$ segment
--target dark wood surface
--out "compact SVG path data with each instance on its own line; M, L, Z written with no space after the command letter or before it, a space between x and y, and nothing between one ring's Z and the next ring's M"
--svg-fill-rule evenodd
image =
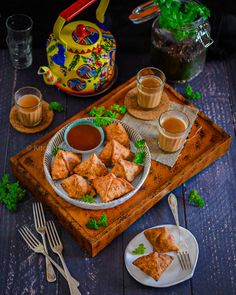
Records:
M166 197L144 215L100 253L92 259L63 228L57 223L55 218L46 210L46 218L55 220L58 229L64 245L64 254L66 262L71 272L81 283L80 289L83 294L94 295L109 294L122 295L187 294L235 294L236 287L235 278L235 265L236 253L235 249L236 175L236 144L235 140L236 120L236 85L235 75L236 57L232 56L226 60L207 62L204 71L190 83L195 89L200 89L204 98L195 104L205 113L232 136L231 146L226 155L218 160L178 188L174 192L178 198L180 221L181 225L189 229L195 236L199 244L200 254L194 277L190 280L170 288L158 289L143 286L130 277L124 266L124 251L129 241L138 233L146 228L160 224L175 223L167 204ZM79 98L70 96L59 91L54 87L45 85L41 77L36 74L39 65L47 64L44 49L36 49L34 53L34 63L30 68L22 71L17 71L12 68L7 50L0 50L0 136L1 140L0 151L0 160L1 173L10 172L9 158L34 141L99 98ZM41 294L46 295L57 294L61 295L69 294L68 286L65 280L58 274L56 283L47 283L45 279L45 264L44 257L34 253L27 247L18 234L17 229L26 223L33 228L32 204L36 199L28 192L27 197L19 206L17 213L10 213L0 204L0 263L1 267L0 284L0 294L16 295L21 294ZM20 134L9 125L9 112L13 102L14 91L18 88L27 85L37 86L42 92L45 100L50 101L56 100L62 102L66 108L64 113L56 114L53 123L47 130L34 135ZM118 78L113 88L119 85L136 74L139 69L149 64L149 54L122 54L118 52L117 56L118 72ZM202 210L188 204L187 196L190 189L197 189L204 198L207 206ZM182 93L184 85L172 85L176 89ZM58 257L50 253L58 261Z

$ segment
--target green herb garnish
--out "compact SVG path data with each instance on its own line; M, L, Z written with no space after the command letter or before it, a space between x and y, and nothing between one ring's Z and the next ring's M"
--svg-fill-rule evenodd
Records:
M102 116L105 109L105 107L103 106L99 107L94 107L89 111L89 115L93 117L100 117Z
M97 222L95 218L90 219L86 225L87 228L98 230L99 228L99 227L103 226L103 227L107 226L108 222L107 224L107 217L105 213L102 213L102 214L99 220Z
M94 200L93 196L89 195L84 195L80 200L87 203L94 203L95 200Z
M59 150L64 150L64 149L58 146L54 146L56 147L53 147L52 152L53 156L56 156Z
M4 174L2 177L2 179L0 182L0 202L5 204L6 208L11 211L14 212L16 211L18 203L24 198L25 194L25 190L21 188L18 181L13 183L10 183L8 174Z
M202 95L201 95L200 91L195 91L194 93L192 86L189 85L185 87L184 90L184 94L188 99L193 100L197 100L201 99Z
M139 165L143 165L144 163L145 156L145 152L138 151L135 155L135 157L133 161L135 163Z
M192 203L197 206L201 208L204 208L205 204L204 199L199 195L197 190L190 190L190 192L188 198L189 202Z
M139 140L138 139L135 143L135 147L138 149L144 148L145 142L145 140L143 139Z
M98 222L97 223L98 226L103 226L103 227L107 226L107 217L105 213L102 213L102 214Z
M92 229L98 230L99 226L98 228L97 221L94 219L90 219L86 225L87 228Z
M99 117L101 118L94 118L93 121L95 125L99 127L102 126L106 126L112 123L112 120L109 118Z
M113 104L111 107L111 109L115 110L122 114L125 114L127 111L127 109L125 105L121 105L121 106L117 104Z
M113 118L117 118L119 116L118 113L114 112L111 110L106 110L103 116L106 117Z
M64 108L62 104L58 102L50 102L49 105L49 109L55 111L60 112L64 111Z
M146 248L142 242L141 244L139 244L137 248L135 248L132 252L132 254L139 255L144 254L146 250Z
M159 24L161 28L169 30L175 38L176 40L181 41L186 38L193 35L197 33L197 29L192 28L194 23L197 19L201 18L205 21L210 15L210 10L206 6L190 1L184 4L179 0L153 0L159 7L161 12L159 20Z

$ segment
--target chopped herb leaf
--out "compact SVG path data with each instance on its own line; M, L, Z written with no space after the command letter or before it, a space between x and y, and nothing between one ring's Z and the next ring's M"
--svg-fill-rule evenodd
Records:
M97 221L94 219L90 219L86 225L87 228L92 229L98 230L99 226L98 228Z
M135 248L132 252L132 254L139 255L144 254L146 250L146 248L142 242L141 244L139 244L137 248Z
M144 148L145 142L145 140L143 139L139 140L138 139L135 143L135 147L138 149Z
M55 111L59 112L63 112L64 110L64 108L62 104L58 102L50 102L49 105L49 109Z
M89 111L89 115L93 117L100 117L102 116L105 109L105 107L103 106L99 107L94 107Z
M84 195L80 200L87 203L94 203L95 200L94 200L93 196L89 195Z
M98 230L99 228L99 227L103 226L103 227L107 226L107 217L105 213L102 213L102 214L99 220L97 222L95 218L90 219L86 225L87 228Z
M193 100L197 100L201 99L202 96L200 91L195 91L194 93L192 86L188 85L189 86L186 86L184 90L184 94L188 99Z
M109 118L105 118L101 117L99 118L95 118L93 121L95 125L99 127L102 126L106 126L110 124L111 122L112 124L112 120Z
M117 118L119 116L118 113L114 112L111 110L106 110L104 114L104 117L115 118Z
M98 222L97 223L98 226L105 226L103 227L107 226L107 217L105 213L102 213L102 214Z
M122 114L125 114L127 111L127 109L125 105L121 105L121 106L117 104L113 104L111 107L111 109L115 110Z
M25 197L25 190L21 188L18 181L13 183L10 183L9 176L8 174L4 174L2 177L2 179L0 182L0 202L5 204L6 208L10 211L14 212L17 210L17 206L20 201Z
M60 150L64 150L64 149L58 146L54 146L56 147L53 147L52 152L53 156L56 156L58 151Z
M141 165L145 164L144 163L145 156L145 152L139 152L141 151L137 152L133 161L135 163Z
M190 190L190 192L188 198L189 202L192 203L197 206L201 208L204 208L205 204L204 199L199 195L197 190Z

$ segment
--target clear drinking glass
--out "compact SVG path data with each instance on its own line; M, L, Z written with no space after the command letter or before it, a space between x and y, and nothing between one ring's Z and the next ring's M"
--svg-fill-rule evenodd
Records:
M37 125L41 122L42 118L42 94L37 88L28 86L27 87L23 87L19 89L15 92L15 106L17 110L17 114L19 119L22 124L23 125L27 127L33 127Z
M186 114L184 112L177 110L171 110L166 112L162 113L158 121L159 136L158 137L158 144L160 148L161 149L166 152L172 153L177 151L181 149L189 132L190 127L190 123L188 118Z
M32 36L31 34L33 23L32 19L28 16L23 14L16 14L8 17L6 21L7 35L6 41L7 43L11 59L14 68L19 69L24 69L29 67L32 63Z
M160 70L156 68L152 67L146 67L148 68L144 68L138 72L137 77L137 88L138 92L137 97L137 102L140 107L144 109L152 109L158 106L161 100L161 99L166 78L165 79L165 74Z

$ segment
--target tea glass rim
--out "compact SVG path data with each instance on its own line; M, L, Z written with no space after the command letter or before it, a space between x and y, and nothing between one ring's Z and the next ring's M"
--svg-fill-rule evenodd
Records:
M31 30L33 26L33 20L29 15L20 13L16 13L18 14L13 14L7 17L6 21L5 22L7 29L13 32L24 33L22 32L27 32ZM23 17L22 16L28 19L29 23L29 26L27 28L23 29L13 29L9 24L9 20L14 17L17 17L15 16L19 16Z
M14 98L16 106L22 109L32 109L32 110L37 108L38 107L42 104L42 95L41 91L37 88L32 86L25 86L23 87L22 87L18 89L17 90L14 95ZM36 97L40 100L39 101L35 106L23 106L17 103L19 102L17 102L19 99L17 101L16 94L19 92L24 89L28 89L26 88L35 90L41 95ZM31 93L28 95L33 95L37 96L35 94L31 94ZM21 98L23 96L22 94ZM28 94L23 94L26 95Z
M170 110L166 111L162 113L161 114L158 120L158 124L161 129L164 130L167 135L174 136L179 136L183 135L188 131L190 126L190 122L189 118L186 113L180 110ZM162 126L161 122L162 116L166 114L166 113L170 113L171 112L175 112L180 113L186 117L187 125L184 131L180 132L172 132L168 131Z
M166 81L166 77L163 71L158 68L154 67L145 67L138 71L137 75L136 76L138 84L141 84L139 80L140 80L140 73L143 71L148 69L157 71L158 72L162 75L163 75L163 80L160 76L161 84L155 87L150 87L142 85L142 88L152 90L159 89L164 86ZM155 73L151 74L149 74L155 76Z

